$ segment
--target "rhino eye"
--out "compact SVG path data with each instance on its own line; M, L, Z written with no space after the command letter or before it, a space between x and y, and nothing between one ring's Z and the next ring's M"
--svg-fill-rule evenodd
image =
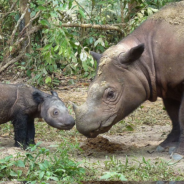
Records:
M107 98L110 99L114 98L115 94L114 96L114 91L109 91L107 94Z
M53 113L53 115L58 115L59 114L58 110L54 110Z
M107 101L111 101L112 102L116 100L117 96L116 90L113 88L108 88L105 90L104 97Z

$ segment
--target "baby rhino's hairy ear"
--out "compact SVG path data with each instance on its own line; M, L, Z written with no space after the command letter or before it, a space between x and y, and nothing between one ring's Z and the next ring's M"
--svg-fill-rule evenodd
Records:
M44 100L44 98L40 92L36 91L34 92L33 92L32 96L34 101L38 104L42 103Z

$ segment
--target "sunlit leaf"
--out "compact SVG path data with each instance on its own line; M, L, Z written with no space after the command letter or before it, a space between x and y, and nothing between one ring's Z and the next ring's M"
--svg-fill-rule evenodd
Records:
M47 84L51 82L52 81L51 77L47 76L45 80L46 85Z
M47 9L47 8L43 6L39 6L36 8L43 11Z
M79 12L82 17L85 18L85 16L84 12L80 9L79 8Z
M80 58L82 62L83 60L83 62L87 60L87 55L85 51L83 49L81 53L80 54Z
M41 24L46 26L50 26L49 22L45 19L43 19L39 21L40 23Z
M12 170L10 172L10 176L14 176L14 177L18 176L18 174Z
M39 179L41 180L43 177L45 172L43 171L42 170L39 174Z

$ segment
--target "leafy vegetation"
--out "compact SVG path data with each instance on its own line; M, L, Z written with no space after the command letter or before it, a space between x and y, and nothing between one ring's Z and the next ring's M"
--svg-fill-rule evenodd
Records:
M27 75L35 85L41 85L46 84L51 87L59 85L60 82L56 74L64 75L67 74L80 74L84 77L94 77L95 64L89 53L90 49L98 52L102 52L107 48L116 43L124 36L128 35L132 31L143 21L150 15L156 12L162 6L171 1L172 0L157 0L151 1L141 0L137 1L133 0L119 0L114 2L113 0L102 1L88 0L71 0L67 1L63 0L46 0L27 0L28 6L21 1L11 0L13 1L0 0L1 18L0 24L1 24L0 34L1 54L0 52L1 66L8 65L0 71L1 72L8 66L15 62L18 70L21 71L23 75ZM21 14L26 13L25 11L19 12L20 9L26 10L27 7L29 10L26 15L29 19L26 30ZM102 25L106 25L106 27L102 29ZM12 61L13 57L16 61ZM24 57L21 56L23 52Z
M50 150L44 147L39 147L39 142L36 146L30 147L24 155L19 153L14 157L10 155L0 160L0 179L5 181L15 179L19 181L36 181L34 183L42 181L64 181L69 183L78 181L84 178L85 174L85 169L79 166L81 164L70 159L68 153L69 149L76 149L76 145L69 145L68 149L65 144L60 144L54 152L50 152Z

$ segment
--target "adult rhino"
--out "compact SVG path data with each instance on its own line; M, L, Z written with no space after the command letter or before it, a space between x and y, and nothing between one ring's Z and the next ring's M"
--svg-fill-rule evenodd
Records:
M98 68L96 76L89 88L86 102L82 105L78 107L74 105L74 109L76 116L76 126L79 132L86 136L86 137L93 138L102 133L106 132L115 124L131 113L133 111L145 101L148 100L153 102L157 100L157 97L161 97L168 114L172 122L172 130L164 142L162 142L158 148L158 150L162 150L168 147L170 148L174 146L177 150L172 155L174 159L181 159L184 154L184 82L184 2L180 2L176 3L172 3L164 7L145 21L133 32L117 44L109 48L102 54L91 52L92 55L98 63Z

